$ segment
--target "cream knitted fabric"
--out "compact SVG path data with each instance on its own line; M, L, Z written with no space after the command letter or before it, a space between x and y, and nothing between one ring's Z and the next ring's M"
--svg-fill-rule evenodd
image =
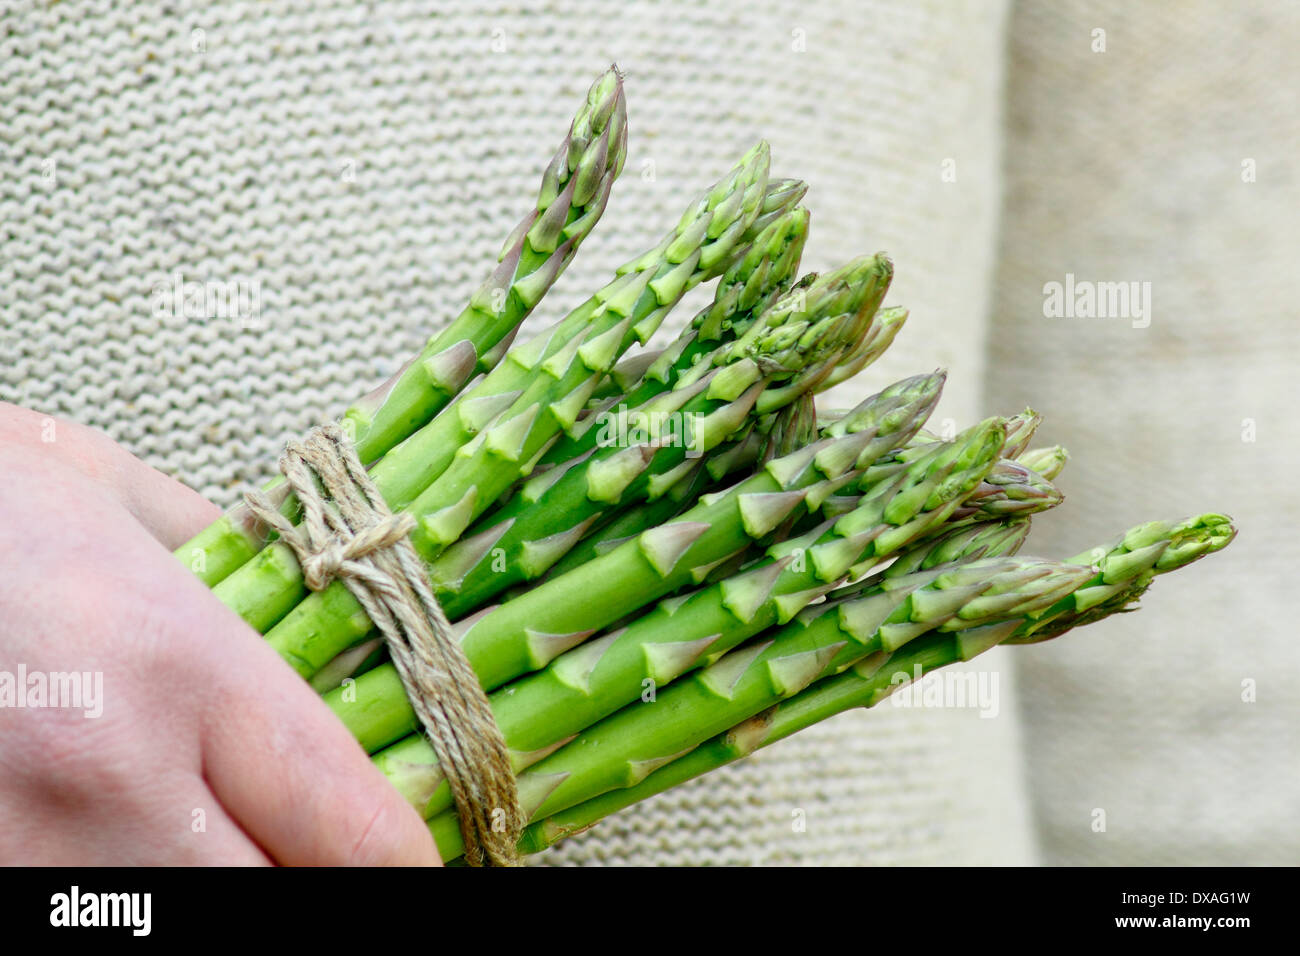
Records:
M1300 245L1300 130L1295 119L1300 12L1293 3L1136 4L1107 2L1024 4L1012 18L1005 210L990 367L1008 371L989 377L993 408L1031 401L1045 415L1044 439L1066 443L1075 456L1060 479L1067 504L1038 523L1030 549L1055 555L1076 552L1137 521L1219 508L1233 515L1243 531L1229 550L1152 588L1144 612L1022 655L1030 763L1048 862L1111 864L1295 864L1300 856L1300 831L1293 819L1300 782L1300 700L1294 692L1300 673L1292 614L1300 503L1294 489L1300 428L1295 409L1300 273L1293 260ZM1136 329L1132 318L1045 319L1043 286L1071 273L1080 281L1150 281L1150 325ZM1093 832L1095 810L1105 810L1105 833ZM1093 52L1094 30L1104 30L1105 52Z
M0 62L0 130L6 167L0 181L0 277L4 398L102 428L131 450L225 506L268 473L285 440L334 415L393 369L464 302L529 199L540 170L590 80L613 60L626 69L632 152L605 219L531 325L553 320L669 227L691 194L716 178L760 135L772 141L775 173L808 179L813 223L806 264L819 269L882 248L898 263L892 302L912 307L911 326L855 394L905 375L947 365L952 379L938 417L968 424L978 413L997 216L1004 4L734 2L501 4L276 0L255 4L173 2L18 4L6 12ZM1033 853L1007 672L998 719L982 720L972 711L880 709L844 716L712 777L635 809L546 856L553 862L810 863L1029 862ZM244 283L257 321L184 317L159 305L176 279Z

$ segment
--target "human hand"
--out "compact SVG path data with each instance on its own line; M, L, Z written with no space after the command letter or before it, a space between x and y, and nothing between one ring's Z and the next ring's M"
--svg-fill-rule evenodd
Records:
M195 493L144 464L99 432L0 402L0 776L0 863L118 865L216 864L438 864L432 838L418 815L388 783L316 694L169 552L218 517L218 510ZM32 678L79 674L80 706L27 706Z

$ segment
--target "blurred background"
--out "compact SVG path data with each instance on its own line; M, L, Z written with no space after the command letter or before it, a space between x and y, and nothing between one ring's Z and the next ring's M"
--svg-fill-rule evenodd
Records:
M773 174L807 179L813 223L805 267L830 268L859 253L888 250L898 271L888 303L910 306L911 320L885 358L861 376L850 401L905 375L946 366L950 381L934 425L1035 408L1046 417L1037 442L1067 444L1066 505L1038 520L1028 551L1070 556L1146 519L1219 509L1236 517L1243 533L1226 552L1153 588L1144 610L1050 644L980 658L1000 679L999 713L888 707L844 715L716 774L630 810L543 856L540 863L798 863L1295 864L1300 857L1299 660L1285 581L1298 564L1295 385L1300 186L1297 172L1300 9L1291 3L721 2L414 3L283 0L259 3L162 3L8 3L0 17L0 398L93 425L224 506L268 474L285 440L330 417L397 367L479 284L589 82L612 61L626 72L631 154L604 220L530 327L554 320L673 224L685 202L760 137L772 142ZM256 322L186 321L154 314L151 290L176 276L254 281L259 295ZM1118 315L1049 315L1049 283L1123 283L1145 291ZM665 326L668 335L693 313L688 302Z

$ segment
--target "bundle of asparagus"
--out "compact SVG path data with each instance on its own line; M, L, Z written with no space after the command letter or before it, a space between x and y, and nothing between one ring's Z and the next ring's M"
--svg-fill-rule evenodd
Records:
M1227 545L1236 529L1220 514L1142 525L1111 544L1065 561L1017 556L1033 515L1061 503L1054 480L1067 460L1063 447L1030 448L1038 414L988 419L948 438L922 430L944 387L942 371L903 379L839 414L817 408L815 395L860 373L887 348L908 317L904 309L882 307L894 267L883 255L863 256L825 274L798 274L809 222L800 181L770 179L768 147L761 143L689 205L666 236L550 329L516 345L515 334L599 220L625 158L627 128L621 75L612 68L594 84L542 179L535 206L508 237L495 268L461 313L387 384L344 413L359 456L389 508L415 518L410 538L507 743L528 828L519 847L537 851L630 804L752 752L846 708L874 705L904 682L995 647L1046 640L1130 607L1156 577ZM451 791L374 625L354 595L336 580L311 591L295 553L240 506L177 551L180 557L317 689L402 794L424 815L446 860L465 849ZM644 348L687 290L716 279L714 297L665 348ZM297 522L300 508L283 481L265 489L285 516Z

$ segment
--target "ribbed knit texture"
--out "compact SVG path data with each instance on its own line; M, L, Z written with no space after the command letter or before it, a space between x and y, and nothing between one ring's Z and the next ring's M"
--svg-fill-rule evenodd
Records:
M989 402L995 409L1031 401L1045 417L1042 438L1067 444L1074 456L1060 480L1067 502L1038 523L1027 548L1036 553L1073 554L1141 520L1221 509L1243 529L1229 550L1154 586L1140 612L1021 655L1029 761L1046 862L1118 865L1295 864L1300 857L1300 830L1293 821L1300 781L1300 661L1291 619L1300 507L1293 479L1300 461L1300 421L1295 412L1300 274L1293 259L1300 246L1300 128L1296 120L1300 7L1273 3L1136 4L1107 2L1023 4L1012 18L1008 104L1006 206L994 311ZM1069 274L1083 281L1150 281L1153 307L1148 328L1123 318L1044 318L1043 286ZM1094 29L1105 29L1106 52L1092 52ZM1096 810L1105 811L1105 832L1093 831Z
M775 174L808 179L813 222L806 265L821 269L881 248L895 257L898 276L888 302L912 307L910 327L846 400L907 374L948 366L951 384L936 419L968 423L986 411L979 405L998 216L1004 12L1003 3L597 3L511 4L278 1L260 3L16 4L0 28L0 218L0 309L3 313L2 397L101 428L138 455L225 506L268 474L286 439L342 412L460 309L521 212L586 85L613 60L627 72L631 154L604 221L529 326L540 329L605 281L614 267L659 239L694 192L714 180L760 135L772 141ZM546 856L550 862L1021 863L1034 859L1009 673L1002 676L1002 716L982 721L973 711L880 709L843 716L723 772L631 811ZM154 287L183 279L260 282L260 328L229 320L155 316ZM669 333L692 313L684 306L666 325ZM795 832L793 810L803 810L806 832Z

